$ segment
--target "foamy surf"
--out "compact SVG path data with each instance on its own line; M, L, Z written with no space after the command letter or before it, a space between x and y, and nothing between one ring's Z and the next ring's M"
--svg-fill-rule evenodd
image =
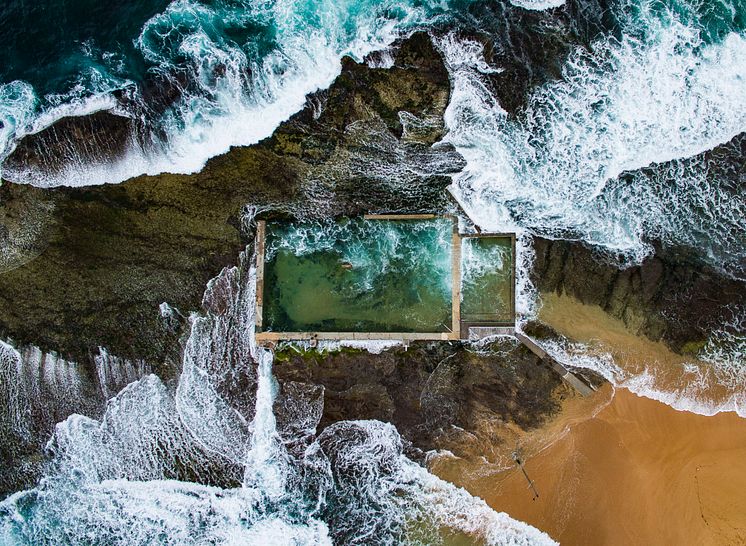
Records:
M746 41L739 32L732 32L719 42L706 42L696 25L689 26L674 15L649 13L641 7L640 21L619 15L628 34L598 38L589 49L578 47L566 59L561 80L549 82L531 92L525 110L510 118L484 81L485 59L475 53L475 43L450 36L438 41L452 78L452 96L446 115L447 139L467 159L467 168L455 177L451 190L473 220L485 230L513 225L543 234L578 237L637 262L649 253L648 238L697 247L717 266L736 276L742 275L743 246L740 238L730 235L746 231L744 203L721 180L708 178L708 164L687 159L733 138L746 128L746 88L739 68L746 63ZM646 179L633 171L632 180L620 177L623 173L675 160L675 179L665 175Z
M48 446L54 460L38 488L14 494L0 504L0 538L6 545L55 544L96 531L95 543L149 543L157 537L162 544L246 543L322 545L342 542L348 544L439 544L447 534L460 533L479 543L500 546L557 544L547 534L489 508L483 501L436 477L403 455L403 442L393 425L375 421L340 421L328 427L301 450L289 450L282 436L275 415L277 392L272 370L273 353L256 345L254 337L255 272L241 257L241 267L227 268L209 284L204 297L208 315L191 317L192 330L184 352L183 369L175 392L153 374L132 383L111 399L101 420L75 415L58 424ZM250 398L251 420L223 395L218 385L243 374L256 379L256 390L246 390L241 399ZM309 406L303 415L318 411Z
M699 359L682 357L655 350L652 343L643 358L635 358L620 347L615 351L602 343L591 344L566 341L544 341L541 346L557 361L572 368L587 369L599 374L616 387L627 389L635 394L661 402L677 410L709 416L724 412L734 412L746 418L746 368L741 360L722 359L705 361L702 354Z
M4 171L5 179L47 187L63 185L78 186L120 182L140 174L191 173L201 170L208 158L227 152L231 146L249 145L271 135L278 125L303 107L307 94L328 87L341 70L341 57L348 55L360 61L369 52L380 50L413 29L430 23L446 9L436 1L419 5L401 1L355 3L321 2L311 5L289 1L275 5L214 3L209 5L189 0L175 0L161 13L148 20L134 42L151 75L158 76L182 93L177 102L148 122L158 134L165 134L167 139L145 149L134 147L125 156L99 166L73 162L64 172L44 176L32 171ZM0 97L6 98L0 113L3 122L0 158L6 157L20 138L43 129L63 117L83 115L115 103L111 92L130 87L132 82L102 78L106 81L96 88L79 87L57 97L37 97L32 86L20 81L0 87ZM129 101L139 105L149 117L148 106L137 93ZM232 33L247 33L245 44L232 40ZM251 28L261 29L256 36L250 33Z

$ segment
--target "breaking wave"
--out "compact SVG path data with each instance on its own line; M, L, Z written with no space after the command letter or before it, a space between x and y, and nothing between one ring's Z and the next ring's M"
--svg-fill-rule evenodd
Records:
M555 544L546 534L490 509L483 501L434 476L404 455L402 440L393 425L375 421L340 421L315 434L324 399L297 393L290 399L279 393L272 371L273 352L255 346L253 321L254 271L243 266L226 270L209 284L205 297L208 316L192 316L192 332L185 349L183 371L175 391L153 374L132 383L110 400L100 421L75 414L58 424L47 448L53 456L50 469L37 488L17 493L0 503L0 540L4 544L206 544L441 544L451 536L467 537L474 544L517 545Z
M176 0L145 22L139 36L133 36L135 47L127 64L117 55L104 56L108 61L91 68L91 58L81 65L83 73L65 89L42 96L29 84L19 80L0 86L0 158L7 156L21 137L38 131L64 116L81 115L114 106L113 92L124 93L130 106L124 113L140 117L153 129L151 143L143 147L131 146L129 152L111 164L72 163L64 172L44 177L32 171L4 171L5 178L44 186L113 183L144 173L174 172L189 173L199 170L208 158L226 152L231 146L252 144L270 135L279 124L302 107L307 94L328 86L341 70L340 59L346 54L360 61L369 52L383 48L408 31L434 21L447 7L439 2L407 2L398 0L353 2L322 1L309 3L286 1L268 3L249 0L203 3L196 0ZM128 64L144 64L146 70L130 74L125 70ZM87 56L103 57L101 52L89 46Z
M725 28L716 40L702 27L704 16L696 19L695 5L683 4L657 10L645 2L629 1L613 6L621 31L596 38L589 46L577 45L564 61L561 77L531 91L526 107L509 116L491 90L487 75L500 67L488 65L483 56L474 54L480 44L448 35L438 42L451 74L453 95L446 114L447 138L467 160L468 167L453 180L452 192L470 215L481 227L492 230L526 229L545 236L581 238L636 263L650 252L649 239L701 248L702 254L731 275L743 277L746 252L741 235L746 229L744 199L728 177L710 176L710 164L693 157L728 141L746 129L746 87L741 68L746 62L746 40L735 24ZM650 165L653 175L639 170Z
M649 350L642 361L621 356L623 361L617 362L612 354L602 346L566 341L544 341L544 347L553 357L567 366L594 371L616 386L625 388L638 395L656 400L680 411L687 411L707 416L723 412L734 412L746 419L746 338L744 324L746 313L743 308L733 306L722 328L712 333L709 340L697 355L692 357L681 357L672 354L668 355Z

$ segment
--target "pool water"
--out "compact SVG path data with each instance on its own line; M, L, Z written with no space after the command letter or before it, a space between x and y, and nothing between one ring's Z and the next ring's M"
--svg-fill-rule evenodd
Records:
M376 220L354 219L304 224L269 222L266 227L264 273L263 330L285 332L449 332L452 325L452 220L448 218L435 218L426 220Z
M462 239L461 261L462 273L461 298L461 321L470 323L491 322L512 324L514 320L514 251L512 238L507 236L486 236L482 237L466 237Z

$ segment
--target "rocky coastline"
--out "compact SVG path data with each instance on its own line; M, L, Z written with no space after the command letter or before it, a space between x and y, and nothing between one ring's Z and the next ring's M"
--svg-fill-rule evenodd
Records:
M211 159L201 172L191 175L142 176L117 185L45 189L4 181L0 189L0 336L28 353L30 347L76 365L83 385L80 400L43 419L24 441L6 431L0 439L0 464L11 469L0 482L0 497L33 483L43 462L42 447L52 425L75 411L98 417L107 398L98 372L102 350L126 362L145 362L135 374L155 373L167 381L177 377L190 313L220 313L220 306L203 302L204 288L252 242L254 215L307 219L377 212L446 212L454 209L444 190L465 162L453 148L438 143L445 130L443 118L450 91L447 69L427 35L419 33L397 45L393 68L375 68L344 58L342 72L330 88L308 97L306 107L280 126L271 138ZM285 347L276 354L275 375L280 383L279 426L292 428L296 416L283 414L283 398L323 399L318 429L345 419L379 419L394 423L409 444L409 453L421 459L428 450L445 449L460 457L495 457L506 427L536 429L557 413L563 400L574 395L548 367L520 345L504 340L480 349L461 344L415 344L374 354L354 350L298 352ZM533 241L536 258L532 280L540 292L560 292L601 307L639 333L663 342L679 353L696 353L728 303L744 301L744 283L723 275L681 251L660 247L643 264L626 268L579 242L538 238ZM39 152L51 142L99 145L120 154L132 144L132 122L102 112L89 118L65 120L24 142L8 160L13 166L34 166L46 172L62 167ZM248 373L235 381L247 390L255 388L255 377ZM228 394L240 405L240 391Z

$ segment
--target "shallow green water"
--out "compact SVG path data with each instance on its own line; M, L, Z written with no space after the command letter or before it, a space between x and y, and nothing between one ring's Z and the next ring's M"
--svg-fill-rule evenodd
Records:
M512 240L508 237L469 237L462 240L462 285L461 318L467 322L514 322L513 284L513 257Z
M452 325L451 269L452 243L452 221L443 218L430 220L366 220L358 219L302 225L277 223L268 223L266 238L263 329L275 331L448 332Z

